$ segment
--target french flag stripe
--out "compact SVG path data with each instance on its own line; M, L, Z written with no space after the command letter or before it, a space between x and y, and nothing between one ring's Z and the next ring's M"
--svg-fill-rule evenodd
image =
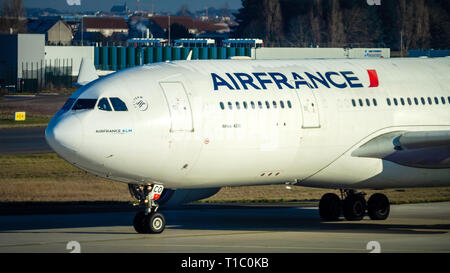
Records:
M370 86L368 87L378 87L379 85L378 76L376 70L367 70L369 76L370 82Z

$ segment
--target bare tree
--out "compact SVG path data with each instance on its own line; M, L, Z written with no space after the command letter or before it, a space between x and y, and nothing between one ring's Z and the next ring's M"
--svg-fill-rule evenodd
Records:
M0 19L0 33L22 33L26 32L25 9L23 5L23 0L3 0L2 7L2 15Z
M430 44L430 16L427 5L426 5L424 0L399 0L399 20L401 40L401 50L407 52L411 48L427 48Z
M315 0L309 14L309 20L311 28L312 42L313 44L318 45L322 44L323 42L323 38L326 34L322 21L323 15L323 8L321 0Z
M331 47L339 47L343 46L346 42L346 37L344 29L344 25L343 21L342 12L339 5L339 1L337 0L332 0L332 4L328 31L329 29L329 35L328 40L330 48Z
M262 15L265 20L265 40L272 42L279 43L284 39L283 27L283 23L280 4L278 0L262 0L263 8L263 13Z

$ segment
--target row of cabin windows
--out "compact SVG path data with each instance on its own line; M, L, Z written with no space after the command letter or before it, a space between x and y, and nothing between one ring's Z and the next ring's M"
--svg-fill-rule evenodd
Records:
M406 100L402 98L398 99L397 98L393 98L391 103L391 99L387 98L387 103L390 107L393 104L397 106L397 105L401 104L402 105L407 105L405 104L411 105L413 104L418 105L420 104L425 105L427 104L432 105L433 103L437 105L441 103L446 105L446 101L445 97L441 97L440 100L437 96L433 98L429 97L426 98L422 97L420 99L415 97L411 99L411 98L407 97ZM450 105L450 95L447 99L447 100Z
M367 106L371 106L371 102L372 102L373 106L377 106L377 101L374 97L372 100L366 98L363 102L363 99L358 99L358 102L359 106L364 106L364 101ZM354 100L356 99L352 99L352 103L353 107L356 107L357 105L356 101Z
M439 99L438 97L430 98L432 97L426 97L428 98L421 97L420 99L416 97L412 98L407 97L406 99L402 98L396 99L398 98L391 98L393 99L387 98L386 101L388 106L395 105L395 106L400 105L421 105L419 104L426 105L427 103L430 105L443 103L441 104L446 104L446 100L444 96ZM372 106L377 106L377 101L375 98L371 99L373 100L365 98L367 99L357 99L359 100L351 99L353 107L355 107L358 105L362 107L363 105L369 106L374 105ZM450 96L448 98L447 96L447 101L450 105Z
M285 102L280 100L279 102L273 100L271 104L269 101L262 102L260 101L255 102L251 100L249 104L245 101L242 102L242 108L245 109L256 109L257 106L260 109L267 108L265 109L269 109L272 107L275 109L279 107L283 109L287 107L288 108L292 108L292 104L289 99L285 104ZM231 110L234 106L237 110L241 109L241 103L237 101L235 103L231 102L227 102L227 108ZM224 110L226 109L224 101L219 103L221 109Z

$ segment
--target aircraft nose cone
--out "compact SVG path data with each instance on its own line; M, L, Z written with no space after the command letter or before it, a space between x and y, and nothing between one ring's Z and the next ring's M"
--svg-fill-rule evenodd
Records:
M45 131L45 137L47 142L54 151L64 157L65 154L78 151L81 145L82 139L82 125L80 121L77 117L72 115L61 118L53 120L50 122Z

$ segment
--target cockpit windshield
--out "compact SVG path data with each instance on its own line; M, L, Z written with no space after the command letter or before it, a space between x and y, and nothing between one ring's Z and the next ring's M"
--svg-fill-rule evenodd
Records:
M99 110L108 111L112 111L112 110L111 106L107 98L103 98L99 100L98 106L97 106Z
M69 98L65 103L61 109L65 111L66 111L70 110L76 99L74 98Z
M72 109L73 110L85 110L94 109L95 105L97 101L97 99L78 99Z
M112 97L110 98L111 104L112 104L115 111L128 111L126 104L120 99L116 97Z

